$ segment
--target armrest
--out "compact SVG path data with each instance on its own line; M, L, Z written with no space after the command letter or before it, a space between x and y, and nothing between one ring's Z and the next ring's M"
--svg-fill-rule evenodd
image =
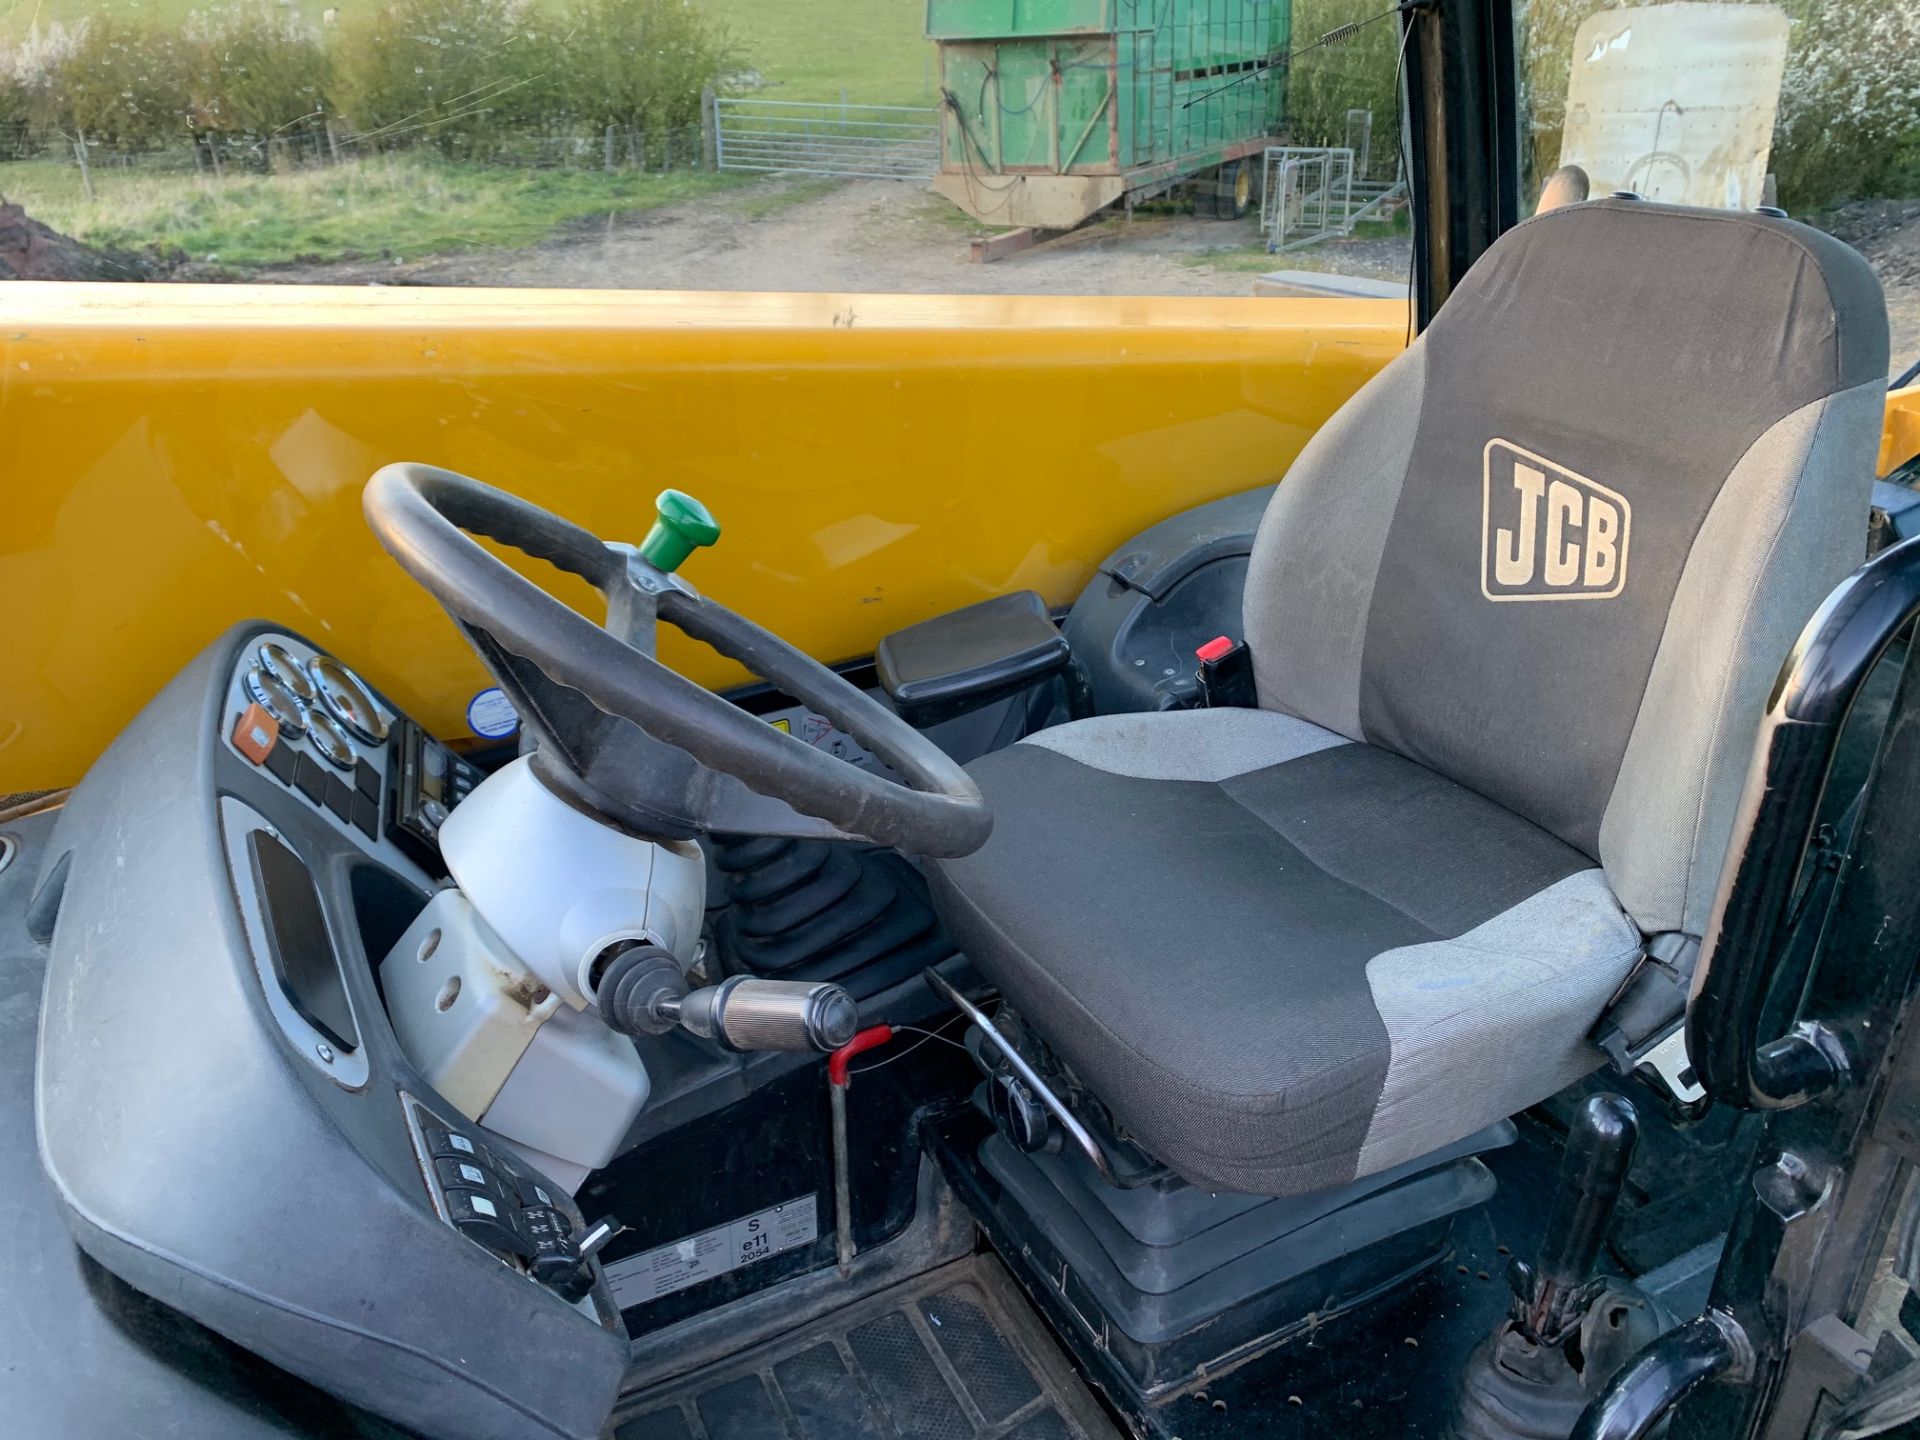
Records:
M904 719L920 729L1016 693L1065 671L1070 661L1069 644L1053 622L1040 595L1031 591L1020 591L976 603L892 633L881 640L874 656L879 683Z

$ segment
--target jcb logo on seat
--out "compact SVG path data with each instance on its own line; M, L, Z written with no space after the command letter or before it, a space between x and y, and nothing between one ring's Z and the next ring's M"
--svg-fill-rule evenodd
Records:
M1481 589L1491 601L1537 601L1611 598L1623 592L1627 570L1632 509L1624 496L1506 441L1494 439L1484 447Z

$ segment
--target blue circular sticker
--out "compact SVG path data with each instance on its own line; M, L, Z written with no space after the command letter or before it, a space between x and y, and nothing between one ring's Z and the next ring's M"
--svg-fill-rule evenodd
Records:
M491 739L503 738L514 734L519 727L519 717L503 690L498 687L489 687L478 692L470 701L466 710L466 718L471 731L478 736Z

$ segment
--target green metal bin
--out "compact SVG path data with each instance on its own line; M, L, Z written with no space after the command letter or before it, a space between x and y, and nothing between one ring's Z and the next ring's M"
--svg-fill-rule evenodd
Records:
M927 34L937 44L942 91L941 166L934 186L976 219L992 224L1066 229L1123 197L1140 198L1219 170L1220 206L1243 209L1250 186L1243 181L1237 205L1231 192L1245 160L1277 140L1284 107L1285 68L1272 62L1285 54L1290 34L1290 0L927 0Z

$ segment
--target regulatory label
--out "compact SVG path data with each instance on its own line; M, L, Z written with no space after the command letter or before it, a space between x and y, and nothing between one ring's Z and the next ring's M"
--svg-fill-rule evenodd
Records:
M802 707L795 706L767 713L763 718L772 727L795 737L811 747L869 771L892 778L893 773L885 764L847 733L839 729L826 717Z
M624 1310L811 1243L819 1236L816 1195L810 1194L683 1239L606 1265L606 1273L618 1307Z
M470 701L467 708L467 721L472 733L483 738L503 738L514 733L519 728L519 717L504 691L498 687L489 687L478 692Z

